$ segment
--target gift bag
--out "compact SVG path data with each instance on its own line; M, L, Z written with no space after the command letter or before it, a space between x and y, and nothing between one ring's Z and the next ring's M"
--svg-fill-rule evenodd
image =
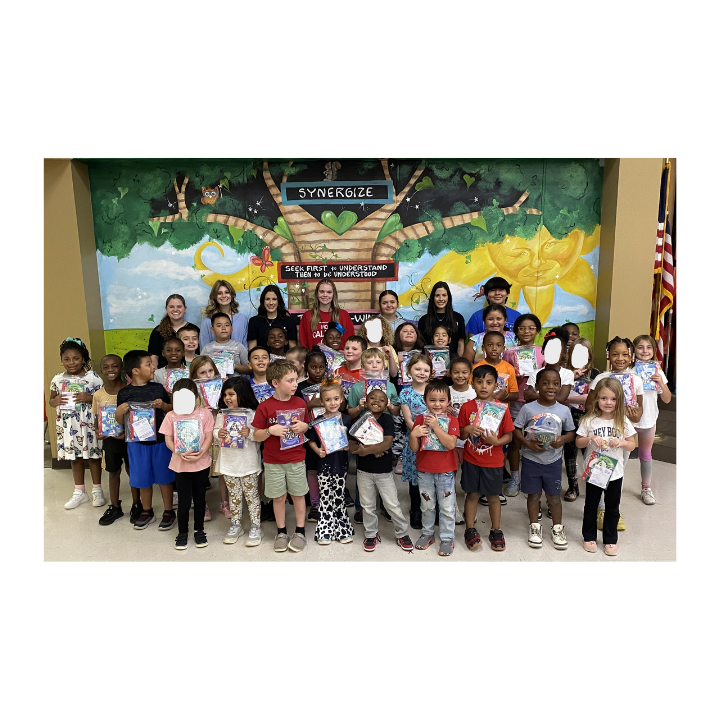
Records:
M611 373L610 377L618 380L622 386L625 400L626 406L637 406L637 400L634 381L634 373L627 373L617 374Z
M413 355L422 352L419 350L402 351L398 353L398 359L400 382L401 385L408 385L412 383L412 379L407 370L407 365Z
M424 349L425 352L430 358L433 370L433 377L439 378L444 376L450 365L450 348L430 345L426 345Z
M556 442L562 433L562 422L559 417L551 413L542 413L531 418L530 424L525 427L525 434L528 439L537 442L545 449L550 449L550 443Z
M658 383L651 380L651 376L659 372L659 364L655 362L645 362L635 361L635 372L641 379L643 383L643 390L657 392L659 389Z
M78 411L82 410L81 403L75 403L75 396L76 394L85 392L85 384L82 378L78 376L71 376L62 380L60 386L63 399L63 404L57 407L58 410L71 411Z
M169 369L168 368L164 386L169 395L171 394L176 381L182 378L189 378L189 369L185 368L181 368L179 369Z
M214 376L216 377L204 380L194 380L197 386L202 400L205 407L211 409L217 409L221 394L222 388L222 378L219 376Z
M530 376L537 368L536 350L534 345L518 346L512 348L511 358L517 376Z

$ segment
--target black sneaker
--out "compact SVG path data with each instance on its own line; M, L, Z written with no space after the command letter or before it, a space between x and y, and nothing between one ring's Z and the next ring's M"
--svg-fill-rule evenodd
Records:
M318 506L311 505L307 518L308 522L312 522L316 523L320 520L320 515Z
M486 496L481 494L479 497L478 502L479 504L485 506L486 508L489 504Z
M188 533L181 533L176 536L175 545L175 550L183 550L187 549L188 545Z
M171 529L174 525L176 521L176 514L174 510L169 511L165 510L163 513L162 518L159 524L158 530L162 531L166 531Z
M505 541L503 533L501 530L494 530L490 529L489 538L492 550L501 551L505 549Z
M130 523L134 525L140 515L142 511L142 506L140 503L136 503L131 506L130 515Z
M140 530L146 529L148 526L156 521L153 510L152 509L148 511L143 510L134 525L134 528Z
M349 507L354 505L354 501L349 492L347 488L345 488L344 495L344 501L345 507Z
M208 546L208 542L207 537L204 531L194 531L195 548L203 548Z
M119 501L117 506L111 505L110 504L99 520L99 524L102 526L107 526L111 524L116 520L123 516L124 514L121 508L121 501Z
M354 522L358 523L362 523L363 521L363 513L362 509L361 509L354 514Z
M380 540L379 536L376 533L376 536L369 538L365 538L363 545L364 550L368 552L373 552L375 549L377 544Z
M409 552L413 551L413 544L408 535L406 535L399 538L396 538L396 542L398 546L400 546L402 550ZM379 542L379 536L378 539Z
M502 506L507 505L507 501L506 497L502 494L499 495L500 501L500 503Z

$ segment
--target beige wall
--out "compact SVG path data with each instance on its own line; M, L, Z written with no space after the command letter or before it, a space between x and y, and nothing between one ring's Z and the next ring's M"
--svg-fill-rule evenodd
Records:
M68 336L79 337L87 344L97 369L105 350L97 264L87 166L67 159L46 159L44 177L45 294L44 355L44 383L47 415L52 427L56 411L48 405L50 381L55 374L63 370L58 356L60 343ZM53 457L57 456L55 433L51 430L49 434L52 443Z
M604 348L609 338L616 336L633 338L640 333L649 333L659 195L663 158L631 159L606 159L604 172L595 333L596 367L606 369Z

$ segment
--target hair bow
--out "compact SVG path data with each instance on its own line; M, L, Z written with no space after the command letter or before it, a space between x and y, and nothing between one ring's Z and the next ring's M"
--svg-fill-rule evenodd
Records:
M84 346L84 344L82 340L78 338L68 337L67 337L64 342L73 342L79 344L80 346Z
M345 330L345 329L343 326L336 322L335 325L335 329L336 329L342 334L340 335L344 334Z

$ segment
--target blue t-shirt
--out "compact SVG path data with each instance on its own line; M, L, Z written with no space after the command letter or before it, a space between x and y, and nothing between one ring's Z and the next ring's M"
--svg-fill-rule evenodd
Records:
M486 330L486 328L482 318L484 308L474 313L469 320L466 326L466 331L468 335L476 335ZM506 306L507 319L505 325L506 328L512 331L515 320L521 315L521 313Z

